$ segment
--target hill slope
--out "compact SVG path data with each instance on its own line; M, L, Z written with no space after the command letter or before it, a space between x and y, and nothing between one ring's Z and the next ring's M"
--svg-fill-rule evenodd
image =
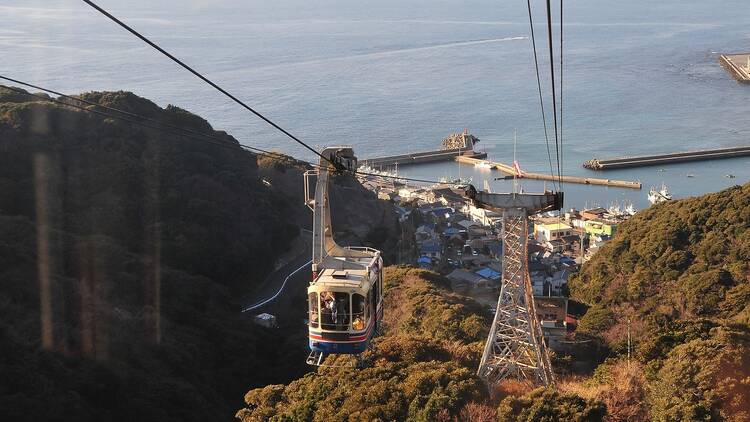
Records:
M573 395L538 389L518 398L507 397L496 410L497 400L491 399L483 382L475 375L489 324L489 316L477 302L449 291L449 281L437 274L417 269L388 267L385 271L385 292L384 333L374 341L373 349L364 353L365 364L363 370L334 366L353 361L350 357L327 358L328 366L286 385L271 385L249 391L245 396L246 407L237 412L237 417L244 422L259 421L399 420L418 421L493 421L497 419L511 421L559 420L600 421L606 412L602 404ZM525 385L514 393L529 391ZM511 394L499 392L495 399Z
M750 229L750 183L708 195L654 206L639 213L620 227L616 236L582 270L571 282L572 296L593 306L580 321L579 329L601 337L613 350L614 360L625 355L628 326L634 341L635 356L643 367L646 385L643 393L650 418L656 420L750 420ZM613 360L598 371L606 378L614 364Z
M301 197L303 167L293 161L269 161L243 151L233 137L213 129L205 120L175 106L162 107L128 92L85 93L82 98L220 138L210 143L87 113L0 87L0 348L0 420L228 420L241 404L240 397L248 387L288 381L306 373L303 311L280 315L282 325L276 332L258 327L239 312L239 299L262 280L310 217ZM365 235L379 224L392 226L387 206L359 187L357 200L370 205L344 221L358 226ZM295 300L304 304L304 291Z

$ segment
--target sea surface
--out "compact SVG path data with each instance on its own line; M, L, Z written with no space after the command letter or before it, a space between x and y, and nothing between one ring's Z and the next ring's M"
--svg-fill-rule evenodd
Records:
M525 170L550 172L540 112L526 1L426 0L415 1L309 0L240 1L202 0L131 1L99 0L100 4L317 149L330 144L353 145L359 158L434 149L445 135L467 129L483 141L477 146L498 162L512 162L514 132L518 135L516 158ZM750 181L750 157L596 173L580 167L588 159L750 144L750 86L739 85L717 64L718 53L750 51L750 9L746 0L707 1L703 0L572 0L565 5L562 119L562 169L565 174L643 181L644 191L565 184L566 208L628 200L643 209L649 186L666 183L677 198L701 194ZM312 154L286 138L78 0L3 0L0 6L0 74L70 93L97 90L131 90L162 105L174 104L207 118L215 128L228 131L244 143L313 160ZM425 178L471 176L479 188L487 180L494 191L510 190L510 182L492 180L498 175L449 162L399 169L402 175ZM547 112L551 111L549 66L542 0L532 1ZM522 181L525 191L542 190L542 182ZM559 27L555 26L555 59L559 61Z

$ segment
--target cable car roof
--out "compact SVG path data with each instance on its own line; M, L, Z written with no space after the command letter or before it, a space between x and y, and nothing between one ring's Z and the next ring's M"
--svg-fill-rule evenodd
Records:
M320 275L316 278L312 284L314 286L357 288L363 288L367 284L369 284L368 273L367 269L348 269L344 270L332 269L324 269Z

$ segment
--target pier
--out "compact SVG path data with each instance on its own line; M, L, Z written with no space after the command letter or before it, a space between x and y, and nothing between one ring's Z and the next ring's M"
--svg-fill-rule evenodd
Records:
M736 79L740 82L745 83L750 83L750 53L743 54L724 54L720 55L719 60L720 64Z
M468 129L461 133L454 133L443 139L439 150L426 151L413 153L373 158L361 160L367 166L377 169L381 169L398 165L408 165L432 162L453 160L458 156L464 156L474 158L484 158L487 154L483 152L474 151L474 145L481 141L478 138L468 133Z
M737 157L750 155L750 146L742 146L738 147L672 153L668 154L652 155L606 159L594 159L584 162L583 167L594 170L604 170L647 166L669 164L681 162Z
M464 150L458 149L452 149L448 150L441 150L429 151L383 157L367 159L362 160L366 166L374 168L380 168L391 167L397 165L401 166L406 165L418 164L441 161L449 161L453 160L458 156L469 157L477 159L487 157L486 153L474 151L473 149Z
M625 181L606 179L571 176L562 176L561 180L565 183L570 183L605 186L625 188L636 189L642 189L641 182L631 181ZM529 172L523 171L521 178L541 180L558 181L558 177L550 174ZM513 166L495 162L489 163L498 170L509 175L514 175L516 172ZM485 161L483 160L467 156L459 156L455 159L461 163L476 165Z

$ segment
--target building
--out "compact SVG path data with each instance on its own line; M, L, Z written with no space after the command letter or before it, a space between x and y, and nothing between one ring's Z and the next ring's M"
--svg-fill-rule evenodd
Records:
M466 220L462 220L456 223L464 229L467 230L474 228L475 229L480 229L482 228L481 224L478 223L474 221Z
M263 313L254 316L253 320L255 324L268 328L273 328L277 326L276 320L275 316L267 313Z
M426 256L421 256L417 261L418 264L420 268L425 269L430 269L430 268L432 264L432 259Z
M544 242L544 246L546 250L552 253L561 253L564 251L565 247L565 242L561 239L552 239L554 240L549 240Z
M460 236L462 230L458 228L454 227L448 227L443 231L443 235L447 238L450 238L454 236Z
M480 285L487 284L487 280L481 276L472 272L462 269L456 269L446 276L446 277L453 282L463 284L467 284L476 286Z
M573 234L573 228L565 223L555 222L557 223L534 223L534 233L537 240L542 243L555 240L559 240L564 237Z
M538 297L534 296L534 302L538 319L542 327L542 332L546 343L552 350L560 350L565 340L567 331L566 327L566 323L568 304L568 299L565 297Z
M584 220L588 220L599 219L603 218L608 212L606 209L599 207L595 208L582 210L581 215Z
M613 236L615 232L617 227L617 223L603 220L587 220L584 224L584 231L589 234L594 235L602 235Z
M501 277L501 273L493 269L488 267L484 267L479 270L474 272L476 274L483 278L488 279L494 281L499 281Z
M483 208L478 208L472 205L470 205L464 209L471 218L476 221L485 226L492 226L500 224L502 220L502 215L497 212Z
M399 197L397 193L395 191L389 190L379 190L377 193L378 199L389 201L398 201Z
M441 259L442 247L439 241L433 240L424 241L420 247L420 255L426 257L433 258L439 260Z

